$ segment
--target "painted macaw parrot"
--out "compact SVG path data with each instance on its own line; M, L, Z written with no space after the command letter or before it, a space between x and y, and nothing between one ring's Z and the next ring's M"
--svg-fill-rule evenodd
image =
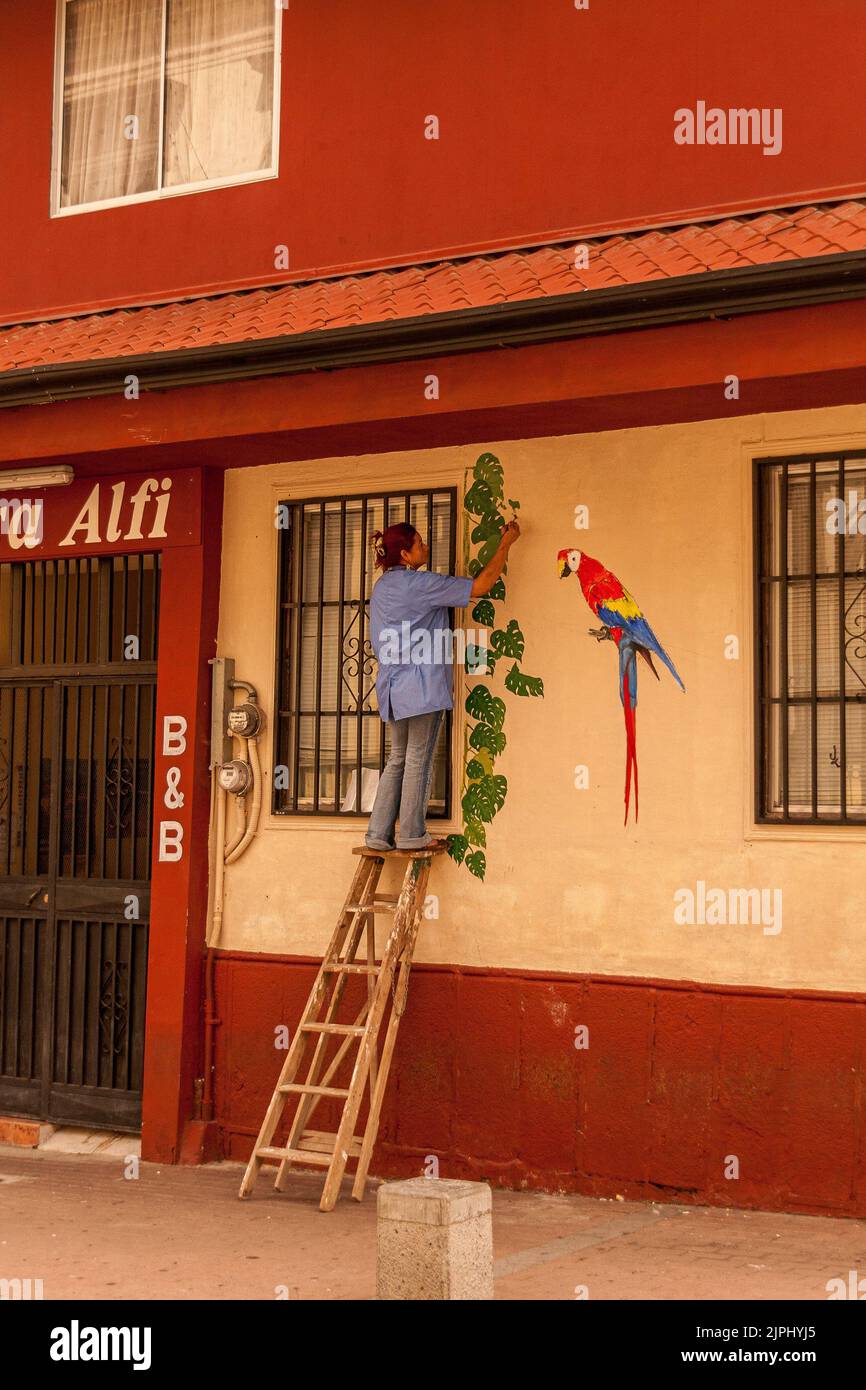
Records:
M604 625L600 630L590 629L590 634L598 640L614 640L619 656L619 689L624 711L626 738L625 824L628 820L632 771L634 777L635 819L638 815L638 770L636 750L637 655L643 657L658 680L660 678L651 658L656 655L667 667L684 692L685 687L671 659L661 645L632 595L626 590L618 578L598 561L577 549L563 549L558 552L557 569L561 579L576 573L589 608Z

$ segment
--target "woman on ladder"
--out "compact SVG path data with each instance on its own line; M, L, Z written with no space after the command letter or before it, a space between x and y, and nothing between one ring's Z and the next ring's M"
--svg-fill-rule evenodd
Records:
M488 594L504 569L511 546L520 536L519 524L514 520L504 529L497 552L475 578L434 574L422 569L429 559L429 549L411 523L399 523L373 535L377 567L383 572L369 598L371 639L378 660L377 691L379 714L390 730L390 754L379 782L365 841L367 847L383 851L444 847L445 842L430 835L425 824L431 788L434 756L444 712L453 708L449 608L465 608L470 601Z

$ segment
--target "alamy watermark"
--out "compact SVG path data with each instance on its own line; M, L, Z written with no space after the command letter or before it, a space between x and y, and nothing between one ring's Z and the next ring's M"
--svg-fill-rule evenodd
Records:
M824 1284L828 1295L828 1301L841 1300L849 1300L861 1301L866 1300L866 1278L859 1276L858 1270L848 1270L847 1279L841 1277L831 1278Z
M31 549L41 544L43 537L43 503L41 499L36 500L0 497L0 534L6 535L11 549L18 549L22 547Z
M853 536L866 534L866 498L860 496L856 489L849 489L847 498L834 497L827 500L825 504L827 515L825 527L828 534Z
M776 156L782 152L782 131L783 115L782 108L724 108L709 107L705 101L699 100L694 108L679 108L674 113L674 142L681 145L760 145L764 156Z
M706 881L698 880L695 889L682 887L674 892L674 922L678 925L760 925L767 936L780 934L782 927L782 888L731 888L707 887Z
M54 1361L119 1362L131 1362L134 1371L149 1369L151 1365L152 1329L148 1326L83 1326L74 1318L68 1327L61 1325L52 1329L49 1356Z
M416 629L405 619L398 628L383 628L380 635L379 666L436 665L463 664L471 674L488 674L487 657L488 630L484 629Z
M44 1287L42 1278L0 1278L0 1301L40 1301L44 1299Z

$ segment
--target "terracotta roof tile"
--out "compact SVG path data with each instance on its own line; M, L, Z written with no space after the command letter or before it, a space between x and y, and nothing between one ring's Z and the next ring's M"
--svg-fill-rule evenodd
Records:
M852 201L723 218L716 222L598 237L519 252L513 251L308 282L207 296L165 304L120 309L0 328L0 372L63 362L70 363L290 335L576 293L732 269L866 250L866 201ZM588 248L588 266L575 264L575 246Z

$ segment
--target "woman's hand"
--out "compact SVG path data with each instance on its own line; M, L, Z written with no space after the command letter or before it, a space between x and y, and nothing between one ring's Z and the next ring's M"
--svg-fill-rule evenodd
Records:
M502 533L497 550L489 562L474 579L471 594L472 598L476 598L486 595L493 588L501 573L506 563L511 546L520 538L520 525L515 519L506 526Z

